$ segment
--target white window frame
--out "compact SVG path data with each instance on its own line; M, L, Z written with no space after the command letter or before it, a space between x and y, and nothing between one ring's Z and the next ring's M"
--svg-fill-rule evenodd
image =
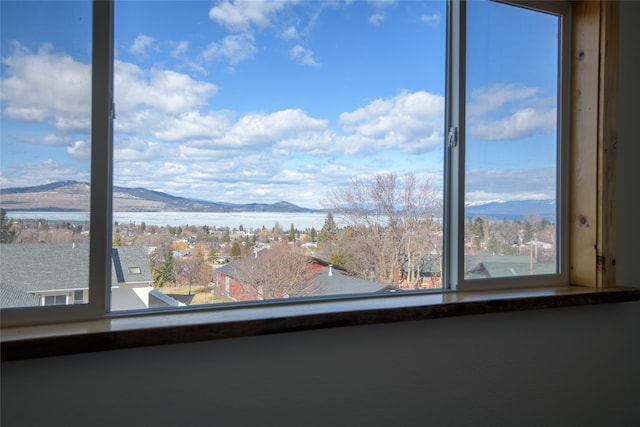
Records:
M571 6L565 2L527 2L513 1L507 2L538 10L562 15L562 43L560 51L560 70L558 104L559 108L558 133L558 216L558 267L561 274L554 275L515 277L465 281L463 269L464 191L464 132L465 30L466 8L465 1L448 0L447 5L447 85L445 101L446 129L458 128L458 144L446 150L445 186L445 229L444 252L449 259L449 267L443 270L445 289L435 290L415 291L415 295L453 290L521 288L526 287L559 286L568 285L567 261L568 245L566 220L567 212L567 153L569 121L568 109L563 107L569 104L568 93ZM3 327L36 324L40 325L74 321L93 320L116 317L131 316L131 312L110 312L111 276L113 120L115 116L113 85L114 0L93 0L92 50L91 195L90 225L91 229L88 303L74 305L2 309ZM154 309L133 312L136 315L153 315ZM186 310L216 310L213 305ZM184 313L184 310L175 310L170 313ZM362 298L377 298L370 295L363 295ZM304 300L312 305L314 300ZM400 293L406 297L412 294ZM163 316L169 312L162 310Z

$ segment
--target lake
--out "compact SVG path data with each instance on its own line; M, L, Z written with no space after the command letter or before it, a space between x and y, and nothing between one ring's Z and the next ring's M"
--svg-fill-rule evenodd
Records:
M113 212L113 221L122 224L132 223L139 224L143 221L146 225L167 226L182 226L186 225L209 226L237 228L241 225L247 229L258 229L264 226L268 229L272 228L277 221L285 232L290 228L292 223L297 230L302 230L313 227L317 230L321 230L327 213L290 213L268 212L244 212L222 213L192 212ZM89 213L85 212L8 211L7 216L13 219L42 219L52 222L66 221L77 223L85 223L89 221ZM336 217L336 223L340 219Z

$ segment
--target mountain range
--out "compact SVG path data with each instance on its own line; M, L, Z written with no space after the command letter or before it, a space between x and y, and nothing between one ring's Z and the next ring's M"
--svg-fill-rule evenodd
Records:
M185 198L143 188L130 188L113 186L113 210L117 212L278 212L301 213L312 212L316 210L300 207L285 201L270 204L260 203L236 204L221 202L212 202ZM52 183L30 187L21 187L0 189L0 208L17 211L89 211L90 184L74 181L62 181Z
M506 218L511 219L515 217L523 217L530 213L536 214L543 218L551 219L556 217L556 203L554 199L546 199L542 200L523 200L503 202L492 202L468 206L464 207L466 216L485 216L497 218Z
M118 212L282 212L295 213L324 212L320 210L301 207L286 201L269 204L260 203L235 204L223 202L212 202L185 198L143 188L130 188L113 186L113 211ZM74 181L61 181L37 186L0 189L0 208L10 211L73 211L80 212L89 210L90 184ZM546 218L555 218L556 206L555 200L528 200L501 202L493 202L465 207L466 216L488 216L498 218L522 217L529 213L534 213Z

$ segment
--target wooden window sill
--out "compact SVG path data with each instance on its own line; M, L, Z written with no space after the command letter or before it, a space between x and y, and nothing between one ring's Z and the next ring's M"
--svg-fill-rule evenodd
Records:
M182 343L325 328L420 320L468 315L532 310L606 303L640 301L640 288L619 287L601 290L578 286L500 291L448 292L340 300L294 302L275 306L268 304L201 310L162 312L117 316L91 321L50 325L4 328L0 339L2 362L6 361L139 347Z

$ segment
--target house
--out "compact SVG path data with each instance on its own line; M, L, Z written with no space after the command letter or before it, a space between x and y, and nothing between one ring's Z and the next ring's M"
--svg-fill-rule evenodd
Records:
M344 295L353 294L384 292L392 292L397 289L390 285L359 278L351 274L344 269L333 265L324 260L316 258L312 258L312 268L315 272L312 279L316 285L316 290L313 295L318 296Z
M79 304L88 302L89 244L62 243L60 244L0 244L0 273L0 308L16 307ZM151 305L178 305L177 303L157 295L151 285L153 281L147 256L143 247L137 246L124 246L112 248L112 283L111 306L113 311L147 308Z
M309 272L307 281L300 287L308 289L308 296L323 296L357 294L380 292L390 292L396 289L392 286L360 278L348 273L345 269L335 266L328 262L314 257L309 257ZM243 258L232 262L216 270L216 279L214 285L222 296L240 301L257 300L262 299L260 295L247 293L238 277L237 270L238 265L243 262ZM255 253L255 257L264 256L266 249Z

